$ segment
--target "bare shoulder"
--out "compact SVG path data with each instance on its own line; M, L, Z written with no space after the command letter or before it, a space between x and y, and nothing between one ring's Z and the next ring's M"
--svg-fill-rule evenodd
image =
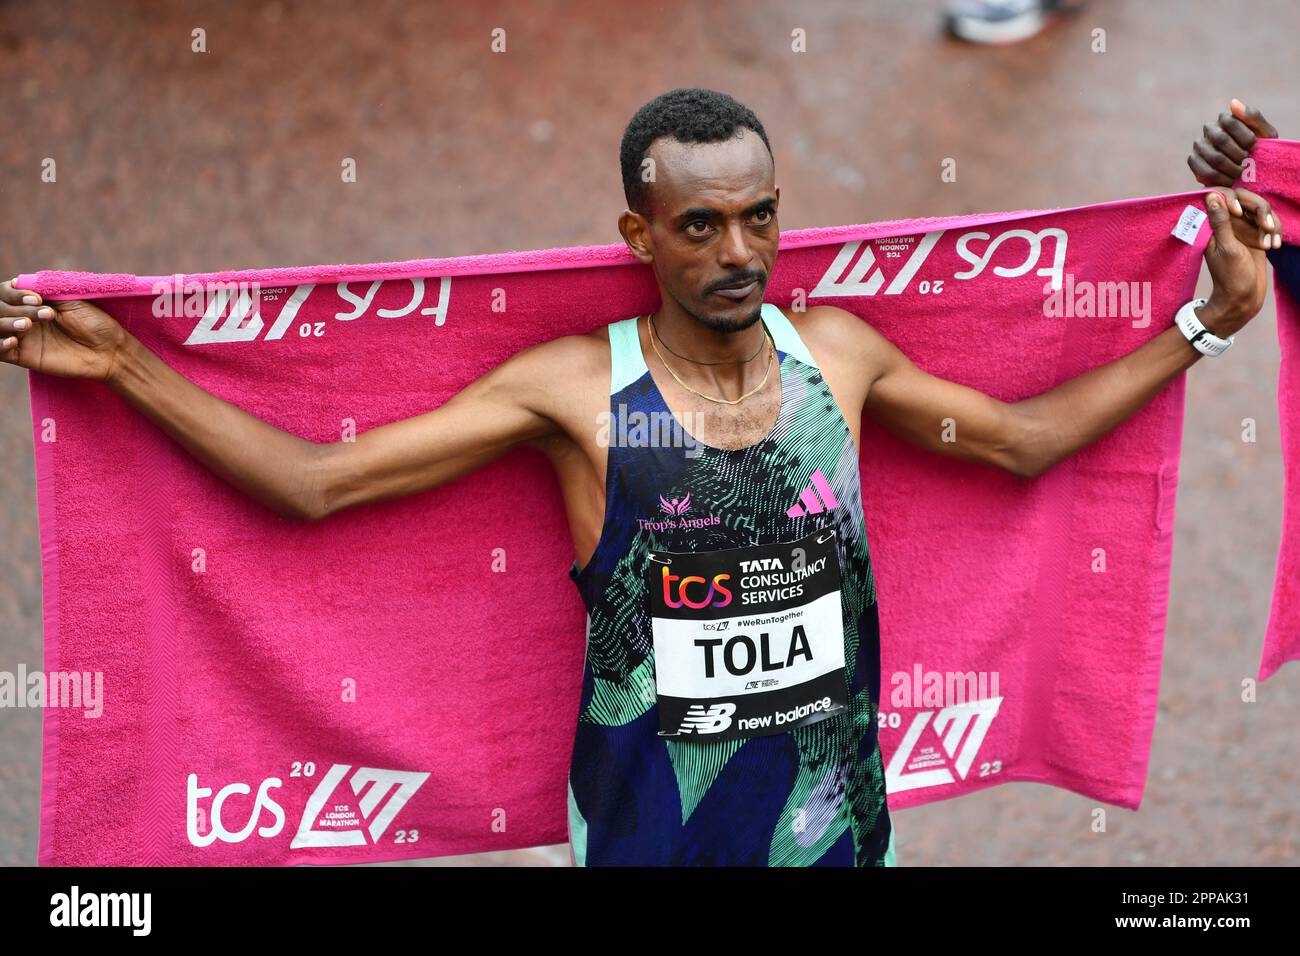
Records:
M783 314L788 318L805 341L835 348L844 346L846 340L859 339L861 328L867 325L862 319L839 307L827 305L817 305L800 312L782 308Z
M525 347L514 354L499 367L508 369L512 382L536 380L540 383L559 384L574 388L595 380L603 373L607 379L610 370L609 347L607 333L603 327L588 333L580 333L560 336Z
M526 395L526 403L542 414L570 430L574 422L587 420L607 406L611 369L609 340L606 326L587 333L564 335L524 348L509 360L514 367L510 380L512 386Z
M582 375L599 373L601 365L607 373L610 367L608 327L602 326L589 332L558 336L522 350L519 355L527 354L536 363L554 363L557 372Z
M883 369L893 347L870 324L859 317L839 307L819 304L801 312L782 309L783 314L788 318L821 367L831 366L855 378L866 376L873 379Z
M801 312L782 310L812 355L847 419L860 415L873 385L894 359L898 351L867 322L846 310L834 306L818 305Z

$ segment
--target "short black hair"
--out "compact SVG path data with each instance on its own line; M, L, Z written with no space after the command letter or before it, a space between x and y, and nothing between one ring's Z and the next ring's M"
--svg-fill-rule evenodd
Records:
M664 93L642 106L629 122L622 137L620 159L624 190L629 209L642 215L647 215L647 183L641 179L641 165L651 144L661 137L668 136L684 143L705 143L720 142L738 135L739 129L748 128L759 136L772 156L772 149L762 124L751 110L727 94L705 88L677 88Z

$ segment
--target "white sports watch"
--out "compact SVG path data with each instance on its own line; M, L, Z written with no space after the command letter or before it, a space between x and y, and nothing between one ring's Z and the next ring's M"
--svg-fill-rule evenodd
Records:
M1176 314L1174 322L1191 344L1203 354L1210 356L1219 356L1234 343L1235 336L1231 336L1226 339L1216 336L1205 327L1194 310L1208 303L1207 298L1197 298L1183 305Z

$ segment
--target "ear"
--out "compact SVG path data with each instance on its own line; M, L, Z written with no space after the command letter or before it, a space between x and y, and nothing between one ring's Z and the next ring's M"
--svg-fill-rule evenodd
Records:
M650 247L649 223L643 216L630 210L624 210L619 219L619 230L628 247L641 262L647 264L653 262L653 254Z

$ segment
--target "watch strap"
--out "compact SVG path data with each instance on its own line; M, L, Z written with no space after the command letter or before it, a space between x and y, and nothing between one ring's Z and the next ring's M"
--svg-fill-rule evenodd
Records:
M1234 342L1235 336L1224 339L1211 333L1204 325L1194 311L1208 303L1207 298L1198 298L1185 303L1176 313L1175 324L1192 345L1203 354L1216 357L1226 351Z

